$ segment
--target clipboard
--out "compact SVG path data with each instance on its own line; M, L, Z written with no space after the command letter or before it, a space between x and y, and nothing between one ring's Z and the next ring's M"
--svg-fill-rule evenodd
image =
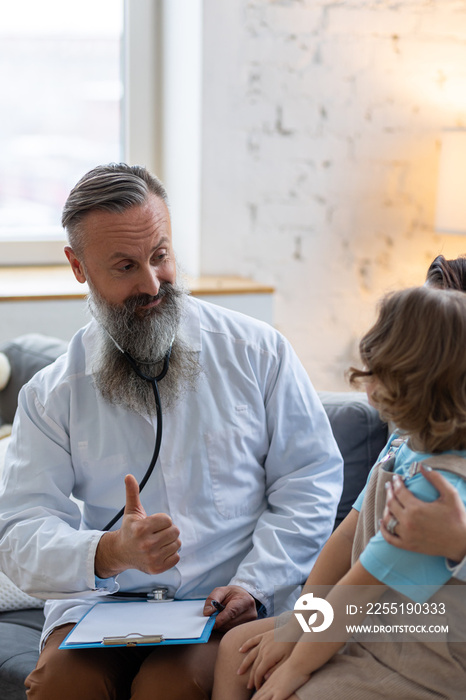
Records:
M149 601L105 601L94 604L74 627L60 645L58 649L103 648L205 643L209 640L217 612L207 618L202 613L206 600L184 600L178 601L153 603Z

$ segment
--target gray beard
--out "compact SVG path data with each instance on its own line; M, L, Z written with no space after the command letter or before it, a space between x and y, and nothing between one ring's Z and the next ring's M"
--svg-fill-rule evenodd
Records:
M123 306L110 305L89 283L90 291L88 298L88 307L99 325L99 341L94 374L94 380L97 388L105 400L114 405L120 405L130 411L152 416L157 415L152 384L138 376L116 344L132 356L143 373L150 377L156 377L162 370L165 356L172 345L168 372L158 385L163 411L169 411L186 391L194 389L200 372L197 356L178 335L186 293L181 286L163 283L157 296L164 297L159 307L136 312L137 308L149 303L155 298L144 294L128 299Z

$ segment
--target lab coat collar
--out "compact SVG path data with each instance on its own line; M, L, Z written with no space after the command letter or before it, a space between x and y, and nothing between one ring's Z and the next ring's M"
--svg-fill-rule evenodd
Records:
M202 346L201 339L200 306L196 299L190 296L186 296L180 327L179 335L183 339L193 352L200 352Z

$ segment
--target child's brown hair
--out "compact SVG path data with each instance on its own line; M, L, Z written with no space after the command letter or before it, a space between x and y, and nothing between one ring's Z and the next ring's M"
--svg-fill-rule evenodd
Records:
M389 294L381 300L377 322L362 338L359 349L365 370L349 369L350 384L375 381L371 399L384 420L391 421L404 433L409 434L413 449L429 452L466 449L466 294L461 292L420 287Z

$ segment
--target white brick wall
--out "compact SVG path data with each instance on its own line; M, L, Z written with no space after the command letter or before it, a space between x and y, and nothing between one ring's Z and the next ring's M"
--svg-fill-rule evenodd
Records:
M204 0L204 70L202 172L202 273L239 273L276 286L275 324L292 342L318 389L347 389L343 374L348 365L357 361L357 342L372 321L376 300L388 289L422 283L428 263L440 252L451 258L466 251L466 237L440 236L433 231L439 148L442 128L466 125L466 2L457 0L348 0L344 2L317 0Z

